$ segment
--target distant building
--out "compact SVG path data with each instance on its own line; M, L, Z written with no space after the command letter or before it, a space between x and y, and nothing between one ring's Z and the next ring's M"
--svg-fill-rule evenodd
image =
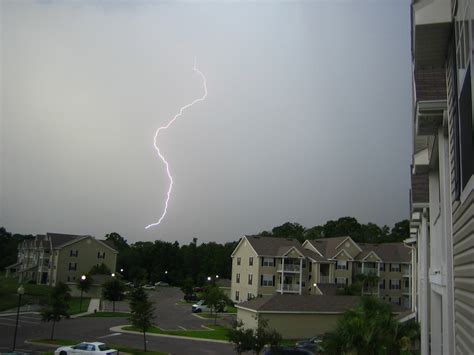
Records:
M411 271L412 255L412 249L401 243L371 244L356 243L349 237L325 238L314 240L308 240L301 244L294 239L252 236L244 236L239 242L232 255L231 299L236 303L264 296L271 296L275 294L322 295L321 287L327 284L333 284L340 289L353 283L357 274L367 274L371 273L379 277L380 283L374 287L364 289L362 292L375 294L389 302L410 308L412 301L412 275Z
M411 190L411 236L406 242L417 248L417 266L413 271L418 281L416 285L416 306L417 318L421 324L421 354L471 354L474 350L474 165L473 74L474 0L412 0L412 42L413 114L412 119L413 131L412 142L413 146Z
M39 235L31 240L25 240L19 245L17 262L11 265L6 268L7 276L16 277L20 283L32 282L37 284L41 284L55 286L58 282L69 283L77 283L81 276L89 272L93 266L97 265L104 264L112 271L116 271L116 261L118 252L110 242L103 240L99 240L91 236L85 236L50 233L44 235Z

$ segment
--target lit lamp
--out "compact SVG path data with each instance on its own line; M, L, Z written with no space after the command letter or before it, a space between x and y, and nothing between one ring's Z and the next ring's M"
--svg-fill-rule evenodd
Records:
M112 273L111 276L114 277L115 277L115 273Z
M84 284L83 284L86 279L86 277L87 276L83 275L81 277L81 287L80 304L80 312L82 312L82 304L83 296Z
M121 267L120 272L123 273L124 269L122 268Z
M16 320L14 335L13 346L12 352L16 351L15 350L17 333L19 317L20 308L21 304L21 299L25 291L24 287L21 284L17 290L18 298L18 302Z
M211 276L208 276L207 279L207 281L211 281Z
M219 275L216 275L215 278L218 279L219 277Z

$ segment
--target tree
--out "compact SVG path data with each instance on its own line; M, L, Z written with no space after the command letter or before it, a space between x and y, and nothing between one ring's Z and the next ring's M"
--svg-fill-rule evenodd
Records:
M389 354L400 348L401 339L406 336L412 342L417 335L406 331L397 332L400 326L393 316L391 310L390 305L374 297L363 297L359 306L355 309L346 311L343 316L338 322L335 331L327 335L323 341L323 347L328 353L335 354L351 353L368 355Z
M113 312L115 312L115 302L118 301L122 300L124 298L125 286L121 281L115 278L107 282L102 285L102 294L103 298L107 300L112 301L113 305Z
M194 283L193 279L189 276L184 280L182 287L181 288L182 292L186 295L191 295L193 292L194 287Z
M287 222L283 224L272 229L272 235L276 237L287 238L291 237L300 240L301 242L304 238L303 233L304 235L305 228L301 225L297 223L296 223Z
M52 321L51 338L52 340L54 336L55 323L60 321L62 317L69 317L68 311L69 307L68 301L71 299L70 290L66 284L59 282L52 290L47 303L41 310L41 317L42 321L48 322Z
M395 224L391 231L390 236L391 241L396 242L403 242L403 240L408 238L409 236L409 229L410 229L408 220L402 220L402 221L395 223Z
M244 328L242 321L234 321L231 328L228 332L229 341L235 344L235 350L239 355L245 352L253 350L254 346L254 337L253 330Z
M105 263L102 263L98 265L94 265L89 272L90 275L99 275L97 274L104 275L110 275L111 273L111 271Z
M111 241L113 242L116 248L119 252L121 252L126 249L130 247L129 246L126 239L125 239L119 234L115 232L113 232L111 233L106 235L105 238L106 240Z
M214 310L214 324L216 324L217 315L217 311L218 307L223 306L225 305L227 297L225 295L222 290L218 287L214 285L213 285L206 288L204 294L204 299L206 304L210 307L211 311L211 315L212 315Z
M130 298L130 308L131 314L129 319L135 327L136 327L143 333L144 349L145 353L147 351L146 342L146 333L152 325L155 310L153 305L148 299L146 292L140 286L132 291Z
M254 330L254 338L253 349L257 355L262 351L265 345L269 344L273 348L277 348L282 338L280 334L273 329L268 329L268 320L264 319L259 319L257 329Z

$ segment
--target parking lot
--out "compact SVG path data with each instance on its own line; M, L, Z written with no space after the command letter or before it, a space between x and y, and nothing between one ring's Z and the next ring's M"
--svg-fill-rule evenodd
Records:
M108 343L134 347L139 349L143 348L143 339L141 335L128 334L109 331L112 327L131 323L125 318L77 318L75 319L64 319L56 325L55 338L60 339L73 339L83 341L100 341ZM183 296L178 288L163 287L149 293L150 297L155 303L156 307L155 324L164 329L200 329L203 325L210 324L214 321L195 317L191 312L191 306L177 304ZM148 349L167 352L173 354L235 354L232 345L219 343L182 339L148 336ZM29 313L23 313L20 315L16 350L35 351L45 351L49 350L40 346L25 344L25 340L29 339L50 338L51 324L42 322L39 314ZM15 324L15 314L0 316L0 352L10 351L12 346ZM127 311L128 307L125 302L117 302L116 311ZM112 305L107 303L106 307L111 309Z

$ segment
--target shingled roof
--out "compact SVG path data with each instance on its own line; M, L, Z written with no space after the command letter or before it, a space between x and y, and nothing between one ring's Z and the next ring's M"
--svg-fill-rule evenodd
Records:
M80 239L85 237L87 236L75 235L68 234L52 233L47 233L47 236L50 238L52 247L54 249L60 248L61 246L71 242L75 240Z
M384 262L403 262L407 263L411 262L411 249L402 243L384 243L376 244L362 243L358 243L359 247L363 250L358 256L357 254L356 260L362 260L366 256L372 251L376 253L382 260Z
M344 237L324 238L312 240L308 240L308 242L320 252L323 256L327 258L331 258L335 256L337 253L336 247L340 244L346 239L349 238L346 236L342 236Z
M269 297L263 297L244 302L236 305L237 308L245 308L261 312L291 312L314 313L342 313L351 308L356 307L360 301L360 296L308 295L277 294Z
M264 313L280 312L303 313L343 313L348 310L357 307L360 303L360 296L308 295L278 294L268 297L260 297L242 303L236 304L236 308L242 308ZM406 311L406 308L391 303L392 312L398 314Z
M311 258L316 261L325 261L326 259L318 254L310 250L303 248L299 241L295 239L289 238L284 238L261 236L245 236L253 248L259 256L282 256L286 254L291 248L295 248L299 253L306 257Z

